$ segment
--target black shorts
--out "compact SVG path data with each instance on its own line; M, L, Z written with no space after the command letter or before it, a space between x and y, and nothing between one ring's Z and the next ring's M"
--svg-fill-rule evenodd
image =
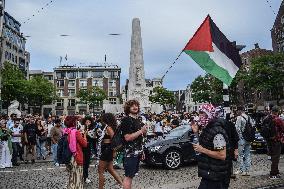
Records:
M101 153L100 160L103 161L109 162L113 161L113 151L111 147L111 144L102 144L101 147Z
M133 156L127 157L128 156L124 157L123 165L125 170L125 177L134 178L136 173L138 173L139 170L140 156Z
M51 146L51 137L47 137L47 140L46 141L48 146Z
M163 136L163 132L155 132L156 136Z

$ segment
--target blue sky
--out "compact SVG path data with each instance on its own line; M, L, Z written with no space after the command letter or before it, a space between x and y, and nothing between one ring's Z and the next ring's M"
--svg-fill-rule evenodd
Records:
M205 18L208 13L217 25L230 40L247 46L244 51L252 49L254 43L259 43L261 48L272 49L270 33L275 17L271 9L265 0L172 0L53 0L52 5L38 13L36 12L51 0L6 0L6 11L22 23L34 14L37 15L21 27L23 34L32 36L27 41L26 48L31 54L31 62L30 69L39 69L47 71L51 71L54 67L59 65L59 57L68 54L68 61L63 63L71 65L83 63L87 65L94 63L103 63L105 53L109 62L119 65L122 69L121 81L123 86L128 76L131 30L131 20L137 16L141 21L144 55L145 73L147 78L161 77L177 56ZM164 86L172 90L183 89L199 75L205 73L187 55L183 54L176 64L164 79ZM270 0L273 10L277 13L282 0ZM121 33L121 36L109 36L108 33ZM61 34L69 34L69 37L60 37Z

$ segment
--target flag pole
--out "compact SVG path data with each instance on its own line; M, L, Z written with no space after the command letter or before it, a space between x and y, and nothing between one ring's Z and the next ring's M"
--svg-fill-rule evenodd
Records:
M227 84L223 83L223 98L224 108L224 112L225 118L227 114L230 113L231 113L230 106L230 100L229 93L229 89Z
M163 83L163 80L166 75L177 61L180 57L183 52L183 50L182 50L174 61L165 73L162 77L161 79Z

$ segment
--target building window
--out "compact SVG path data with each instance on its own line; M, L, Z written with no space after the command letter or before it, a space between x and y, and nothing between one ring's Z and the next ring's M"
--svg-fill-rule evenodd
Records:
M69 89L68 92L68 96L71 97L75 97L75 89Z
M50 81L53 80L53 76L51 75L47 75L43 77L46 77L44 78Z
M57 79L64 79L66 76L66 72L57 72L56 75Z
M117 95L116 90L117 89L109 89L109 96L113 96L112 97Z
M75 87L75 80L69 80L68 83L68 87Z
M79 77L82 78L87 78L88 76L88 72L86 71L80 71L79 73Z
M110 80L109 83L109 87L116 87L116 80Z
M93 71L92 74L93 77L96 78L103 78L103 74L104 76L103 71Z
M80 80L80 84L79 82L80 87L87 87L87 80Z
M57 106L63 107L64 105L64 99L59 99L61 100L57 100L56 105Z
M116 104L116 98L110 98L109 100L110 104Z
M103 87L103 81L101 80L95 80L94 78L93 82L93 86L99 87Z
M104 76L105 78L109 78L110 76L110 72L108 71L104 71Z
M77 74L75 73L77 72L71 71L69 72L67 72L67 77L70 79L75 79Z
M75 99L69 99L68 102L68 106L70 106L74 107L76 104L76 103Z
M111 71L110 73L110 77L113 78L118 78L118 72L116 71Z
M58 80L57 83L57 87L64 87L64 80Z
M64 93L64 90L60 89L57 91L57 95L60 97L63 97Z

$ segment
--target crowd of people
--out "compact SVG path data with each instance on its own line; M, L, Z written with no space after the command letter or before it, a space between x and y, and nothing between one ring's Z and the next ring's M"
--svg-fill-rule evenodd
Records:
M268 154L271 159L271 166L270 179L277 179L281 177L278 167L282 145L284 141L284 117L279 107L271 106L266 112L260 113L246 112L245 107L238 107L236 111L226 115L221 107L215 107L209 104L202 106L198 112L186 113L175 113L164 112L160 114L149 113L141 115L138 101L132 100L125 103L124 113L115 115L108 113L92 116L84 115L62 116L50 116L46 118L36 114L19 117L13 114L9 116L0 116L0 168L9 168L13 166L20 166L20 161L27 164L46 159L50 155L55 166L65 163L69 175L68 189L79 189L84 187L84 183L90 183L89 174L89 167L92 160L97 160L99 189L104 188L105 182L104 172L109 172L120 186L125 189L131 189L133 178L139 173L139 162L145 158L143 146L145 142L162 137L181 125L189 125L198 139L197 143L192 145L198 155L198 175L202 178L199 189L213 188L224 189L229 187L230 179L236 175L249 176L251 164L251 144L250 135L254 135L256 130L263 134L268 144ZM64 136L71 155L67 163L62 158L62 153L66 153L64 149ZM121 136L121 145L119 149L113 146L113 140ZM114 166L124 168L124 178L115 171ZM233 174L233 160L238 160L238 170Z

